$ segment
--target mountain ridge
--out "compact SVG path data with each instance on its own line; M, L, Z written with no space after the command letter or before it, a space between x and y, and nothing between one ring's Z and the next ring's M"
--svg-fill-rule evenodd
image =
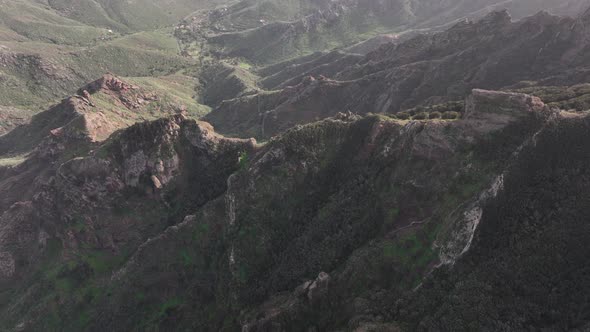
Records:
M247 135L270 136L289 126L318 119L304 115L307 105L321 105L321 100L331 100L322 107L322 111L313 110L312 114L319 116L332 115L342 110L363 114L368 112L381 113L395 113L423 104L435 104L462 99L471 88L508 89L523 81L528 81L541 86L570 85L587 81L587 67L584 44L588 33L582 19L562 18L541 13L513 23L506 11L492 13L479 21L458 23L447 31L430 35L421 35L404 42L387 44L359 59L352 66L346 61L331 60L314 68L312 78L303 78L311 72L304 71L299 83L291 87L282 87L282 93L292 99L280 99L274 104L262 104L260 109L251 107L250 99L228 101L227 105L221 105L205 117L222 132L238 136L240 131L233 128L237 123L226 121L234 108L244 113L240 118L252 123L252 127L247 129ZM260 99L267 99L267 95L261 94ZM267 122L261 118L274 120Z
M495 0L424 2L391 0L365 3L356 0L280 2L246 0L188 13L175 28L130 33L115 29L102 39L51 45L42 34L1 43L0 96L12 87L3 103L15 103L13 90L30 99L71 95L39 112L0 137L0 330L15 331L346 331L577 330L590 326L587 305L588 237L590 94L588 81L590 10L582 11L583 1L504 2L519 18L538 6L581 15L559 16L544 11L515 21ZM95 6L108 2L56 0L35 7L45 20L90 22L75 6ZM132 9L145 6L134 18L153 13L150 0L112 5L123 28L133 29ZM276 57L271 49L284 46L295 57ZM38 81L31 83L16 71L24 65ZM258 34L284 28L281 41ZM5 29L0 22L0 39L20 38ZM377 28L401 23L399 35ZM83 54L89 55L78 67L66 63ZM11 1L0 7L0 15L17 6ZM339 37L367 40L350 46ZM231 53L242 45L249 54ZM35 16L12 17L21 23ZM319 37L317 53L310 40ZM348 36L329 35L340 30Z
M237 323L252 331L283 319L300 324L311 321L321 327L341 323L316 317L312 308L326 308L323 301L333 301L334 317L357 319L354 313L344 314L348 299L331 300L331 287L349 287L336 268L350 257L352 265L370 238L378 244L374 249L386 256L383 264L393 264L405 271L410 271L411 281L430 270L437 259L429 244L431 237L421 238L418 251L425 262L413 268L387 249L405 243L406 236L396 240L397 232L432 232L433 224L415 221L444 214L451 207L435 205L439 189L416 194L428 188L444 188L461 179L455 192L459 201L470 201L491 182L502 167L491 160L508 158L515 148L557 114L537 98L522 94L474 90L463 119L406 121L374 115L362 117L348 114L291 129L260 146L253 140L228 139L215 135L211 126L175 115L170 118L135 124L73 157L69 149L79 150L75 137L59 135L40 145L41 149L22 164L4 170L2 182L24 191L28 172L39 173L29 202L12 203L26 195L13 189L14 201L7 201L2 216L5 236L26 230L15 225L29 225L28 234L42 233L48 244L33 250L35 236L23 238L16 248L11 241L1 243L4 284L11 285L11 280L49 259L68 263L53 273L27 282L56 283L47 291L66 295L65 283L84 292L110 284L111 295L92 293L91 300L73 299L62 309L97 318L78 322L51 323L42 317L34 318L22 304L15 303L11 310L23 311L26 329L49 327L122 330L154 323L167 328L235 329ZM262 305L275 313L280 301L267 303L267 297L278 291L291 291L320 268L325 272L294 293L305 297L284 298L298 305L277 315L243 313L242 321L222 322L222 317L239 313L227 305L238 306ZM422 178L426 160L448 160L439 166L441 172L453 172L464 164L464 144L475 144L477 169L465 168L461 177ZM389 195L388 176L403 191L433 206L426 211L417 212L403 196ZM128 86L109 75L80 91L124 91ZM373 197L381 206L348 210L351 192L358 192L361 205L370 204L363 196ZM32 306L45 313L54 299L37 289L32 296L46 299ZM215 315L207 318L179 303L215 311ZM61 255L49 256L48 243L61 242ZM155 285L163 277L173 295L163 295ZM156 304L162 295L169 299L162 306L171 306L162 317ZM54 139L65 145L53 154L45 154ZM142 318L124 314L136 306L144 309ZM327 226L323 218L337 218L340 231ZM211 196L190 190L203 185L211 187ZM322 243L322 251L312 250L319 243L305 241L310 235ZM284 242L285 228L290 229L296 240ZM25 267L10 263L29 256ZM266 215L263 211L284 211L285 216ZM443 218L438 221L455 228L452 219ZM489 142L485 138L494 131L501 134ZM172 274L163 274L165 266L174 266ZM117 203L121 193L126 193L126 203ZM216 263L201 260L212 253ZM390 163L408 154L407 162ZM344 231L336 242L330 234ZM506 146L505 150L489 149L496 144ZM73 278L81 273L86 276L83 282ZM184 254L178 255L178 243L182 243ZM284 220L279 229L273 224L275 220ZM193 287L193 293L185 294L184 287ZM474 186L463 193L461 185ZM7 324L21 324L7 317ZM38 163L46 157L55 162ZM181 277L189 272L195 279ZM146 199L154 206L145 208ZM26 295L23 304L33 300ZM385 166L389 172L377 171ZM375 221L367 224L356 220ZM353 240L357 235L366 240Z

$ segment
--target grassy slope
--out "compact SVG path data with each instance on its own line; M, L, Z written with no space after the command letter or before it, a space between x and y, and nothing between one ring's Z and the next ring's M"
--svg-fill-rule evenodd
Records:
M54 0L49 3L54 9L71 18L92 26L106 26L119 31L138 31L155 29L174 24L180 19L194 11L208 8L225 1L221 0L149 0L127 1L95 0Z
M0 104L29 109L45 109L47 105L73 93L78 87L101 76L108 71L120 76L159 76L173 74L192 64L190 60L177 55L177 44L167 29L148 32L142 32L125 36L111 40L101 41L90 47L70 46L62 46L40 41L15 42L11 41L0 41L4 47L0 52L5 51L7 59L5 65L0 68Z
M350 15L345 15L338 20L334 22L322 21L311 23L307 21L301 21L293 23L279 22L267 25L256 29L218 35L210 39L213 45L218 46L226 55L243 57L251 62L263 65L307 55L318 51L334 49L346 45L350 45L375 36L380 33L385 33L391 31L371 22L366 22L361 18Z
M199 118L209 111L208 107L197 103L193 96L197 88L196 82L193 78L178 74L160 77L146 77L124 78L124 82L132 85L134 88L124 93L124 98L117 97L116 93L102 91L92 94L90 99L92 104L88 106L80 102L78 98L71 98L51 108L32 117L29 123L10 132L4 136L0 136L0 164L12 164L16 155L17 160L36 146L47 136L50 130L68 125L72 119L76 117L75 112L82 114L90 114L89 121L102 121L96 131L95 139L103 140L115 130L128 127L138 122L154 120L183 111L188 117ZM23 117L22 111L15 109L12 117L8 117L12 114L8 112L6 117L2 117L4 112L0 108L0 129L10 126L9 121L18 116ZM91 116L98 113L105 115L97 120ZM126 100L134 106L125 105L121 100ZM26 114L29 118L33 114ZM77 106L73 108L72 104Z
M106 28L92 27L64 17L59 15L54 11L39 4L28 1L13 1L9 0L3 2L0 8L0 28L3 30L9 30L27 39L52 43L71 45L88 45L108 33Z
M80 86L109 72L121 77L146 77L143 83L155 84L155 88L163 90L168 93L182 84L182 90L173 94L185 104L198 105L193 101L186 98L193 95L194 84L178 73L195 64L189 59L180 57L178 45L169 28L159 28L175 24L178 19L194 10L212 5L205 1L162 1L146 0L131 2L118 2L87 0L54 0L46 4L33 0L5 0L0 7L0 107L39 111L75 92ZM199 105L191 108L200 115L209 109ZM173 75L174 79L166 78L150 80L146 78ZM178 79L185 80L178 85Z
M200 87L195 79L191 77L179 74L173 74L173 75L157 77L129 77L124 79L125 81L136 84L148 90L154 91L159 96L164 96L163 99L170 103L186 107L188 114L198 118L206 114L210 111L209 107L196 102L195 94L198 93Z

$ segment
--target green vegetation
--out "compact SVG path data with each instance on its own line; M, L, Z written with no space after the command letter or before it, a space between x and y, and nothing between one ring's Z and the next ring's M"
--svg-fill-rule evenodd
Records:
M185 249L181 249L183 250L180 250L180 255L182 259L183 264L185 267L189 267L195 265L195 258L192 253Z
M61 0L51 0L46 7L33 0L8 0L3 3L3 8L10 9L11 17L23 17L23 22L29 18L25 15L37 14L36 21L40 17L55 25L68 23L78 26L107 28L122 32L130 32L144 30L151 30L172 25L191 12L201 9L209 8L222 1L206 1L178 0L174 1L142 0L127 2L120 2L105 0L81 0L77 1Z
M472 129L470 121L452 122L464 114L464 103L454 102L418 107L393 114L342 117L296 126L274 137L255 153L243 151L248 141L214 139L194 143L202 133L185 121L178 132L168 120L142 122L181 112L196 119L210 110L198 102L222 106L224 100L239 99L253 106L255 123L263 122L261 100L270 104L292 96L275 91L259 92L254 66L318 49L338 47L385 26L387 17L368 10L356 16L345 12L329 24L306 21L299 25L294 4L315 6L313 1L286 1L285 8L268 1L240 2L216 23L221 31L226 17L244 26L224 27L235 31L210 37L220 48L211 50L237 58L216 60L197 49L201 62L178 56L178 45L167 28L136 32L137 28L160 27L184 12L171 7L164 10L155 1L55 0L43 5L25 0L21 7L11 1L6 10L41 6L30 12L60 26L42 31L43 23L22 27L32 17L24 15L0 24L2 45L25 56L8 59L0 71L0 97L8 104L36 107L73 89L74 83L109 70L135 86L114 83L115 88L73 98L48 112L37 115L26 130L15 130L5 145L28 151L53 129L61 126L64 132L54 131L58 146L64 136L64 153L43 165L30 183L12 176L16 169L0 168L1 175L9 174L9 190L22 190L27 207L31 206L33 227L15 251L20 279L0 294L2 329L11 330L24 320L26 330L83 331L115 326L125 330L239 330L239 324L270 315L294 330L330 330L339 328L362 329L363 320L385 322L410 314L430 318L446 310L427 310L467 287L477 295L488 295L473 273L464 285L460 279L450 280L433 300L409 309L402 295L419 293L417 288L438 261L438 247L445 244L459 218L499 171L513 172L518 166L510 156L539 127L537 122L517 123L493 133ZM584 162L569 172L563 154L546 161L544 152L521 168L514 178L525 178L530 169L540 168L522 193L518 180L507 178L513 202L527 197L523 210L489 208L475 254L499 266L505 257L493 257L496 249L515 248L518 255L501 251L508 259L536 261L535 250L523 251L519 245L537 237L548 222L535 214L558 200L557 214L563 206L585 203L577 190L554 197L550 174L556 173L562 187L575 188L583 179ZM566 93L547 88L546 99L583 109L590 90L582 86ZM543 255L557 248L563 258L577 245L574 231L566 231ZM269 24L250 18L252 8L294 21ZM314 280L321 270L331 275L329 292L320 283L304 290L303 282ZM7 155L0 160L0 167L18 165L28 158L26 154ZM520 300L529 287L524 283L504 292L507 298ZM494 288L513 277L509 268L498 266ZM560 290L543 289L535 298L558 298ZM465 303L486 308L486 296L475 296ZM582 160L588 153L582 146L566 151ZM587 142L582 134L563 141L574 146ZM402 127L410 120L434 122L417 128ZM154 189L154 170L162 173L163 188ZM287 111L312 113L303 101ZM480 261L472 259L459 273L469 273ZM550 231L561 231L560 224L569 222L565 213ZM584 240L579 239L580 262L585 262ZM525 147L517 158L528 158L532 153ZM230 110L238 118L244 110L239 106ZM491 203L503 207L503 193ZM494 313L494 319L510 313L509 309ZM466 319L471 323L479 318L472 311ZM572 219L585 221L583 213ZM93 151L90 159L78 158ZM583 325L572 319L569 326ZM485 266L479 273L487 277Z
M428 114L429 119L440 119L442 115L441 114L441 113L437 111L433 111ZM447 113L449 112L444 112Z
M169 299L163 303L161 305L159 312L159 317L163 317L167 315L169 311L181 305L183 302L181 299L177 298L172 298L170 299Z
M441 118L443 119L452 120L461 118L461 114L460 112L452 111L448 111L443 113L442 112Z
M0 157L0 167L12 167L17 166L25 161L27 157L27 153L22 155L10 156L6 156Z
M96 251L90 250L83 253L80 257L82 261L90 267L95 274L100 275L107 273L111 271L116 267L121 265L126 259L126 255L120 254L115 256L110 253L105 252L101 251Z
M415 270L422 271L428 264L437 259L438 253L432 249L433 242L431 237L425 235L424 230L418 231L411 231L390 242L385 242L383 246L383 256L387 259L395 259L398 264L402 264L410 269ZM421 279L420 273L416 273L416 278ZM412 284L416 282L416 280L412 280Z
M419 120L436 119L453 120L461 118L464 111L464 102L448 102L445 103L427 106L419 106L390 115L391 117L403 120Z
M0 27L7 31L12 31L15 35L10 39L30 40L65 45L91 45L96 41L108 34L107 29L83 25L76 21L63 17L56 12L34 1L24 0L8 0L3 2L0 8Z
M407 112L403 111L403 112L396 113L394 117L401 120L407 120L411 119L411 115Z
M424 120L429 119L429 114L425 112L419 112L412 116L412 120Z
M238 67L239 67L243 69L248 70L252 69L252 65L248 64L250 63L244 62L240 62L238 63Z
M564 110L572 110L580 112L590 110L590 84L580 84L569 87L559 86L537 86L535 82L531 82L532 87L522 88L514 91L534 95L540 98L551 107L555 107Z
M116 22L102 5L93 0L86 0L75 3L57 0L51 2L51 7L41 5L37 2L28 0L17 1L9 0L4 2L0 10L0 47L2 51L9 51L20 56L6 58L0 68L0 107L10 106L25 110L31 110L27 117L41 109L45 109L65 96L73 94L79 87L109 72L121 77L149 77L174 75L194 64L193 60L179 56L179 47L170 28L139 32L123 35L104 26L127 31L121 23ZM75 19L87 20L78 14L100 13L104 14L97 21L86 24ZM197 102L186 103L197 91L192 91L188 99L183 93L182 100L188 105L193 105ZM207 112L206 108L197 106L194 112L200 116ZM159 86L171 81L166 79L158 81ZM140 7L150 6L149 0L145 0ZM64 12L70 14L71 18L63 17ZM175 90L174 85L165 89ZM0 115L0 127L4 120Z
M240 153L238 161L240 170L244 170L248 167L249 161L249 157L248 152L244 151Z
M214 20L214 25L226 27L231 32L220 34L213 33L209 46L213 51L245 59L251 64L267 65L311 54L317 51L331 50L355 44L380 34L393 32L397 27L398 22L389 22L387 10L374 12L375 8L362 8L366 5L360 1L352 6L359 7L358 12L350 11L337 12L337 18L328 20L318 19L312 15L306 16L320 9L326 9L316 2L307 0L298 1L281 0L271 1L242 2L234 7L228 7L228 13Z
M77 217L74 217L71 223L70 229L75 230L73 231L79 232L84 231L86 228L87 224L83 217L79 216L75 216Z
M130 77L124 78L124 80L137 85L149 91L153 91L154 95L161 96L162 100L157 103L153 103L152 108L157 107L163 108L170 107L178 109L184 108L189 116L195 118L199 118L209 113L210 107L198 103L195 95L200 88L197 81L192 77L180 74L155 77Z

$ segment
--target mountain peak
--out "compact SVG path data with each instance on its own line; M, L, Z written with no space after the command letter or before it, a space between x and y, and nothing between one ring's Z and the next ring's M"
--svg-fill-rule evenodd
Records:
M108 73L94 81L88 84L79 90L79 94L82 94L85 89L88 93L93 94L102 90L117 92L122 92L138 88L126 82L125 82L112 74Z

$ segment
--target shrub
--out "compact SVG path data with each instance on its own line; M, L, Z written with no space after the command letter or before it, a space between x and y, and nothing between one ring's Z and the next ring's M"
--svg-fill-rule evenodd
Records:
M440 119L441 117L441 113L439 111L435 111L430 113L429 114L429 119Z
M447 111L442 114L442 118L445 119L459 119L461 115L458 112L454 111Z
M435 105L431 107L431 110L434 112L440 112L438 113L446 111L446 105Z
M451 108L451 110L456 112L459 113L465 112L464 111L464 104L462 103L455 103Z
M428 118L428 114L424 112L421 112L414 115L412 119L415 120L424 120Z
M396 116L396 117L401 120L408 120L410 118L410 114L407 112L400 112L394 115Z

